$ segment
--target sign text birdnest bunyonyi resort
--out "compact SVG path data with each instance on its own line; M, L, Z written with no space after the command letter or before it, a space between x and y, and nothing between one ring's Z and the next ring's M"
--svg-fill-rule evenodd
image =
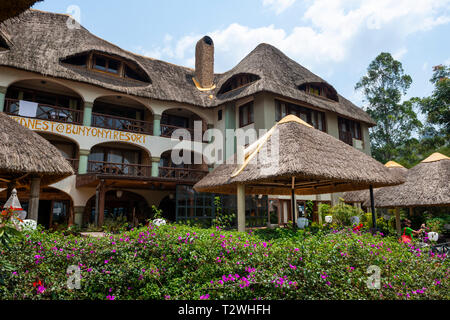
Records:
M31 130L35 130L51 132L59 134L78 135L80 136L91 137L114 140L126 142L141 143L146 143L146 136L141 134L119 131L108 129L82 126L73 124L61 123L57 123L45 120L34 119L11 116L14 120Z

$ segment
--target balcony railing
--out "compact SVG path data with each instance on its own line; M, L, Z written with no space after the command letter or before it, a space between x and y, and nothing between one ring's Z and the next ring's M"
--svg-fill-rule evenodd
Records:
M73 109L50 105L18 100L14 99L5 99L5 113L13 115L59 122L68 123L81 124L83 117L83 111Z
M125 176L142 177L151 177L152 166L150 165L133 164L119 163L115 163L99 161L88 161L88 172L93 173L109 175Z
M208 174L208 171L196 169L184 168L163 167L159 167L159 177L163 178L168 179L182 180L197 181L201 179Z
M181 127L167 124L162 124L160 125L161 131L161 136L171 138L175 130L180 129L186 130L189 132L191 141L207 142L208 141L203 141L203 137L204 131L202 131L202 135L200 139L196 139L195 135L194 134L194 129L190 128Z
M128 118L109 115L96 113L92 113L92 126L97 127L116 130L151 135L153 135L153 126L152 122Z
M141 177L148 178L152 177L152 166L150 165L133 164L115 163L99 161L88 161L88 172L92 173L117 176L122 176ZM203 178L209 172L204 170L185 168L159 167L159 178L174 180L197 181Z

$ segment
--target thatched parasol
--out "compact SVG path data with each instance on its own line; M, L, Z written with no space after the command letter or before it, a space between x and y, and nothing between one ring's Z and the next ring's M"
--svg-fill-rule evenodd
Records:
M396 173L390 171L376 160L335 138L314 128L295 116L289 115L276 124L267 134L246 149L239 158L243 159L244 164L222 164L195 185L194 189L199 192L228 193L238 193L238 228L243 231L242 221L246 222L243 216L242 204L245 193L252 194L258 194L291 195L295 200L295 194L306 195L361 190L369 188L396 185L404 182L404 178ZM236 154L234 160L239 159Z
M431 206L450 206L450 158L439 153L435 153L430 156L414 167L408 170L405 183L399 186L383 188L377 191L377 197L375 202L375 206L381 208L385 208Z
M18 184L28 184L33 177L41 177L41 183L47 185L58 181L64 178L74 174L74 172L71 166L57 149L46 140L37 134L18 123L3 113L0 113L0 186L5 183L9 183L16 180Z
M359 203L361 204L367 201L370 201L370 195L368 190L360 190L359 191L355 191L345 192L343 195L344 202ZM394 161L388 161L385 165L385 167L389 168L389 170L394 171L398 171L398 173L404 175L402 176L406 177L406 173L408 169L407 169L401 165ZM375 197L376 199L377 191L381 189L375 189L374 191Z
M2 0L0 3L0 23L8 19L16 16L27 10L37 2L41 1L43 0Z

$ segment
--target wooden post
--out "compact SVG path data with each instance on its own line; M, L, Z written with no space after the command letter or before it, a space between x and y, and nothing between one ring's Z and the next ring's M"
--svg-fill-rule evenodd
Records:
M10 182L7 185L7 192L6 201L10 198L13 190L14 189L16 188L16 181L14 180Z
M68 227L70 227L74 225L75 218L74 215L74 205L72 200L70 200L69 205L69 212L68 223Z
M296 206L295 186L295 177L292 177L291 196L291 201L292 215L293 225L293 229L296 229Z
M398 235L401 235L401 231L400 216L400 210L397 206L395 209L396 224L396 228Z
M371 204L372 218L373 229L374 233L377 227L376 222L376 213L375 209L374 200L373 186L371 184L370 186L370 202Z
M413 207L409 207L409 216L412 217L413 217L414 213L414 208Z
M106 191L105 186L105 181L103 180L100 181L98 188L98 210L97 214L98 218L98 226L103 226L104 220L105 199L105 195Z
M245 185L241 184L237 184L237 213L238 231L241 232L245 232Z
M40 177L33 177L31 180L30 190L29 205L29 219L34 220L38 222L39 199L40 189Z

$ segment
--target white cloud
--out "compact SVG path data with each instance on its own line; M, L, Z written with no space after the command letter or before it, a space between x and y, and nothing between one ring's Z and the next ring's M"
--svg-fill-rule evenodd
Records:
M395 60L401 60L403 57L408 51L405 47L403 47L393 53L392 55Z
M233 23L223 29L209 32L215 43L218 72L224 71L234 65L257 45L262 42L270 43L278 48L307 67L313 65L331 62L339 62L345 60L355 47L367 46L365 34L369 32L376 32L380 34L382 39L388 40L393 43L394 56L399 60L407 53L407 49L402 42L412 33L427 31L441 24L446 24L450 22L450 0L317 0L309 3L300 23L289 32L271 25L253 28L237 23ZM196 41L201 38L201 34L185 36L175 41L170 36L166 36L163 47L151 49L147 52L155 57L176 59L178 63L192 67L194 62L193 58ZM276 8L280 12L293 4L296 0L263 0L263 5Z
M288 8L292 6L296 1L297 0L263 0L263 6L268 7L276 12L276 14L279 14L286 10Z

